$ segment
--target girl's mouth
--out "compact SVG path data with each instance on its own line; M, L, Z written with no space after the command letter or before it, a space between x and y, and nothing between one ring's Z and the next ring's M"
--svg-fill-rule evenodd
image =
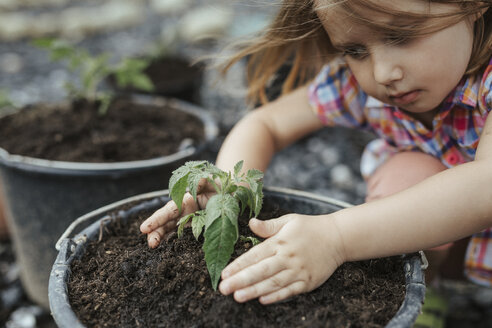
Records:
M409 104L413 102L417 99L420 94L420 90L414 90L409 92L392 95L389 96L390 100L394 102L396 104L402 106L400 105L405 105Z

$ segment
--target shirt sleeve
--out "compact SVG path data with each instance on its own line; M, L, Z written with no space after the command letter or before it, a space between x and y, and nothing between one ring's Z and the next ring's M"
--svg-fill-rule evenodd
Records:
M481 85L479 91L479 106L478 106L482 113L482 115L487 115L492 109L492 57L486 69L482 78Z
M330 126L340 126L356 128L367 128L367 121L364 112L364 108L368 97L362 90L356 81L355 77L346 64L342 59L337 59L324 66L313 82L309 87L308 92L309 101L313 110L324 124Z

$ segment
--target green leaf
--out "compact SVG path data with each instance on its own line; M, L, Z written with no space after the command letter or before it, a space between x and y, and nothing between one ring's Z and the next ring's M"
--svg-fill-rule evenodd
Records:
M205 231L211 226L213 222L219 218L228 219L233 225L237 227L238 223L237 221L240 209L239 208L238 201L232 196L228 194L216 194L209 199L206 206L206 210Z
M263 195L262 188L263 190L263 184L262 180L263 178L263 174L260 170L252 169L247 172L246 176L246 180L250 187L254 196L254 201L252 205L252 209L257 217L262 209Z
M56 61L64 59L69 59L72 57L76 56L76 52L74 48L66 42L62 40L58 40L53 38L41 38L33 41L32 44L37 47L47 50L50 52L51 59Z
M239 186L234 195L234 197L238 199L240 204L241 209L240 211L241 215L247 207L251 208L252 207L252 203L253 197L251 190L243 186Z
M216 290L220 276L222 271L229 261L232 253L234 250L234 246L238 238L237 230L228 219L224 219L220 220L215 220L205 232L204 237L205 237L205 241L203 245L203 250L205 254L205 259L210 276L213 288Z
M209 177L209 173L198 169L195 169L190 172L190 174L188 178L188 187L189 185L190 192L195 200L196 202L197 197L197 193L198 185L203 178L207 178Z
M116 77L117 85L121 88L132 86L137 89L145 91L150 91L154 90L154 86L152 82L148 76L144 72L150 63L150 59L125 58L120 63L113 71Z
M181 211L182 201L187 188L187 182L189 171L185 170L180 170L181 168L176 169L170 179L169 184L169 190L171 199L175 202L179 211Z
M254 193L255 197L255 203L254 208L255 216L257 217L260 213L262 207L263 199L263 190L262 192L263 187L263 183L261 181L259 184L258 182L258 187L256 191L256 193Z
M154 90L154 85L150 78L146 75L142 74L136 74L132 76L131 76L127 83L135 88L140 90L149 92Z
M246 175L248 180L250 180L259 181L263 179L264 174L260 170L254 169L249 169Z
M7 91L3 89L0 89L0 109L4 108L9 107L15 108L15 106L12 101L11 101Z
M101 115L106 115L112 102L113 98L114 95L111 93L101 93L97 98L100 102L98 110L98 114Z
M197 211L196 213L195 211L195 216L192 221L192 231L195 238L197 241L203 229L205 224L205 220L204 211Z
M207 161L189 161L177 169L173 171L172 175L169 182L169 188L170 196L177 206L180 212L183 198L187 188L189 174L194 170L197 169L205 168Z
M46 49L50 49L55 41L55 39L51 38L40 38L32 41L32 44L38 47Z
M244 242L249 242L254 246L258 245L261 241L258 238L250 236L246 237L244 236L240 236L240 240Z
M187 215L182 217L177 223L178 229L177 231L178 237L181 237L183 231L185 226L188 222L190 219L190 218L194 217L195 214L193 213L191 213Z
M225 172L214 165L208 162L206 171L210 173L211 176L212 174L212 179L215 180L216 178L220 178L221 179L227 176L227 172Z
M243 162L242 160L238 162L234 167L234 175L237 176L239 175L243 166L244 162L244 160Z
M224 191L224 193L228 194L232 194L235 193L238 187L237 185L233 184L229 184L227 188Z

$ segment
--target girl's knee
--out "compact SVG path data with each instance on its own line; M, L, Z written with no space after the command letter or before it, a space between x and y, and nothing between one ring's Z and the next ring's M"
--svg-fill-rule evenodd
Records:
M377 169L371 177L367 181L367 193L366 202L375 199L385 197L410 187L425 179L446 169L446 167L436 158L430 155L420 152L402 152L394 155Z

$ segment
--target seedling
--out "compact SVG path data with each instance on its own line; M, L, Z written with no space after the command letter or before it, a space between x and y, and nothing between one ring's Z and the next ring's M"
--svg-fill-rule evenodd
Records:
M243 161L238 162L235 166L233 174L221 170L207 161L190 161L174 171L169 183L170 195L180 211L184 194L189 190L196 202L198 183L204 178L214 187L216 194L209 199L205 209L184 216L178 222L178 236L182 235L184 225L191 220L191 224L193 235L197 240L203 231L204 240L203 249L208 270L211 278L212 286L216 291L221 272L229 261L239 236L238 229L238 217L249 207L249 217L258 216L262 206L263 197L262 186L263 173L258 170L252 169L245 173L241 173Z
M112 92L100 90L100 85L102 81L112 74L116 75L116 80L119 87L131 86L146 91L152 91L154 87L150 79L143 73L144 69L148 66L148 62L142 59L124 59L114 65L109 65L109 55L104 53L94 56L84 49L78 49L62 40L52 39L39 39L34 41L34 45L49 51L53 61L67 61L69 71L78 73L78 80L76 83L66 82L65 87L70 97L74 99L84 99L92 103L99 102L99 113L103 115L107 112L109 106L114 96Z
M10 99L8 94L6 90L2 89L0 89L0 111L1 111L7 108L15 108L15 106L11 100Z

